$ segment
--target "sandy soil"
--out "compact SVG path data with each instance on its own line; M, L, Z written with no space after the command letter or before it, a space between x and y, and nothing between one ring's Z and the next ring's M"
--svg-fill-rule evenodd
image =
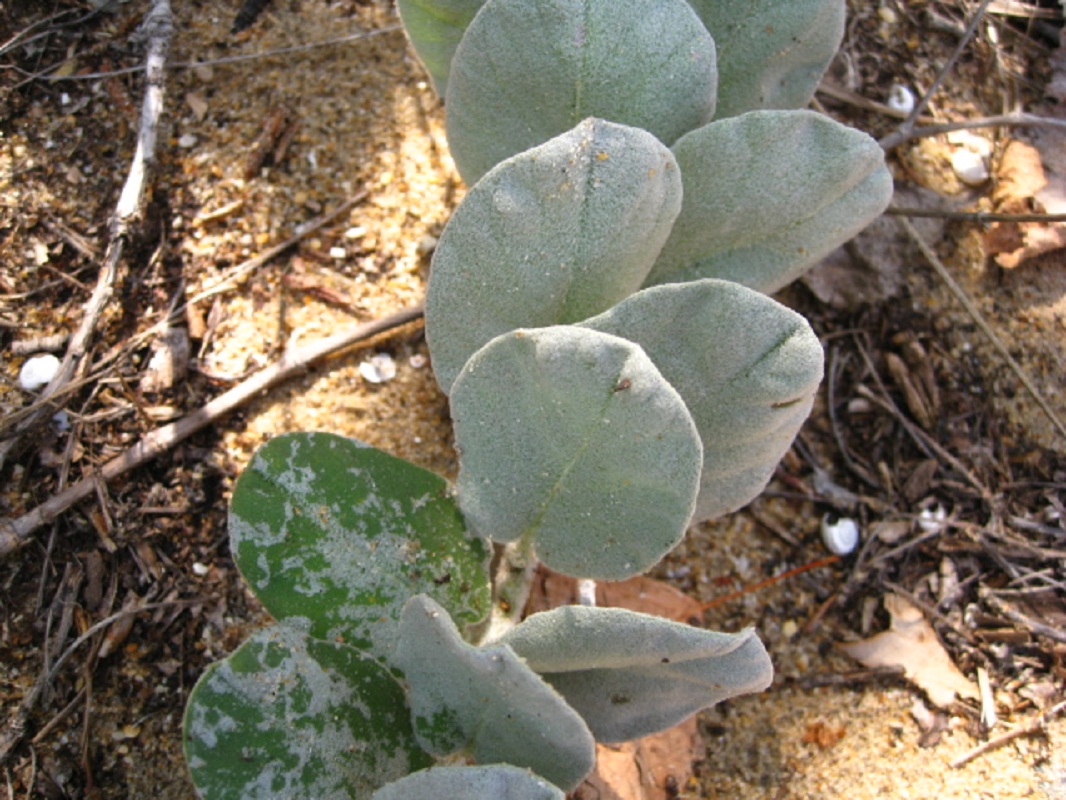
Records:
M1060 543L1004 524L1020 515L1061 532L1054 510L1066 499L1066 445L920 256L883 231L860 246L894 295L872 304L825 304L800 285L784 298L809 315L827 345L834 382L765 498L743 513L696 529L658 573L703 603L826 556L818 525L824 512L855 514L868 542L860 555L796 575L707 610L707 626L730 630L754 624L774 655L778 678L768 693L726 704L700 716L705 754L679 792L686 798L963 798L1066 797L1066 723L1060 719L953 768L951 761L1063 699L1063 645L1002 623L977 597L980 586L1002 587L1037 572L1061 582L1066 562ZM75 434L47 434L4 472L3 514L13 517L50 496L65 469L80 478L166 417L189 412L293 345L419 302L424 288L429 250L463 191L446 152L441 108L398 30L367 38L244 62L179 68L168 75L167 129L146 234L130 258L122 296L99 328L99 352L121 347L178 299L189 298L347 198L359 198L349 212L185 315L195 365L183 382L155 393L137 387L152 350L143 342L71 404ZM352 435L449 476L455 472L446 401L435 387L418 323L324 363L262 396L69 514L0 567L0 719L13 719L42 669L42 652L54 659L77 634L127 601L197 599L196 605L141 614L104 656L98 639L83 650L29 715L27 734L2 768L11 797L194 797L180 756L180 717L187 693L204 666L229 652L264 618L227 556L223 511L232 482L260 443L282 431L316 429ZM106 243L107 220L132 154L140 83L131 77L4 87L0 169L4 343L67 331L95 278L94 260ZM1066 415L1066 264L1061 251L1007 273L988 263L970 227L948 226L939 247L950 268L1059 410ZM910 681L865 671L834 647L888 627L881 600L894 585L934 605L938 632L963 673L990 672L1000 721L988 731L971 700L936 711ZM246 33L229 34L235 9L191 0L174 0L178 30L171 61L185 63L296 46L397 24L388 2L350 0L273 4ZM883 101L893 80L926 86L957 38L930 30L925 6L955 16L954 2L857 10L835 75L864 97ZM997 50L983 34L935 104L936 114L963 116L991 113L1005 86L1031 97L1046 53L1005 32ZM33 53L42 66L63 62L55 48L66 46L72 74L137 64L125 38L145 9L132 2ZM921 343L941 392L937 423L925 439L913 432L913 409L885 365L885 352L905 352L910 341ZM957 206L981 193L949 185L943 150L908 148L893 161L901 181L938 187L945 205ZM831 112L881 136L898 120L821 96ZM917 519L939 506L949 513L943 535L890 555L923 535ZM947 564L969 583L956 599L941 604L936 582ZM371 384L359 368L377 353L395 360L395 378ZM5 415L28 402L9 381L0 390ZM36 20L30 9L6 11L13 32ZM2 370L13 380L23 358L5 350ZM888 521L903 538L893 544L872 534ZM1042 618L1062 629L1061 594ZM986 498L966 480L967 473L990 491Z

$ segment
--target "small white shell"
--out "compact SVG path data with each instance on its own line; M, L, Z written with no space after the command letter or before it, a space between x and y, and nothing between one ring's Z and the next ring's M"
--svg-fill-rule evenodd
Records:
M972 186L979 186L987 181L990 176L989 170L984 158L979 154L967 148L955 150L951 157L952 168L963 183Z
M31 357L23 365L19 374L19 383L22 388L29 391L36 391L46 386L58 372L60 365L60 360L54 355L50 353Z
M396 376L397 368L395 361L390 355L383 353L378 353L359 365L359 373L368 383L379 384L389 381Z
M895 83L890 89L888 97L886 102L889 107L898 112L905 114L909 114L914 108L916 104L916 98L912 91L906 87Z
M918 519L918 526L923 532L932 533L943 529L947 517L947 513L943 506L937 505L935 509L923 509L920 513Z
M852 553L859 544L859 527L856 521L850 518L841 518L834 522L830 522L830 515L824 515L820 527L823 540L826 546L833 554L842 556Z

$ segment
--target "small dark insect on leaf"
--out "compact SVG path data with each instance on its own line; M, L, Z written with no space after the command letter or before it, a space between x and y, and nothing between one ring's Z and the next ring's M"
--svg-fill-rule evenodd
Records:
M623 378L618 382L614 388L614 392L622 391L631 388L631 381L627 378Z
M611 694L609 699L612 705L624 705L630 703L632 699L628 695L617 693L615 694Z

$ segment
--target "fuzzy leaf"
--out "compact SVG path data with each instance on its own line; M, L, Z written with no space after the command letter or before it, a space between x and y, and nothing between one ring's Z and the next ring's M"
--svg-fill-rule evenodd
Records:
M258 631L229 657L208 667L192 692L185 712L184 731L185 755L193 780L202 796L217 800L264 800L268 798L345 798L365 800L379 787L433 761L415 742L403 690L385 667L351 647L309 638L304 632L283 624Z
M752 628L733 634L715 632L624 609L575 606L568 606L530 616L498 641L512 648L529 666L551 683L584 718L598 741L617 742L638 738L673 726L694 713L730 697L765 690L771 683L773 672L769 657Z
M565 794L556 787L537 777L527 770L503 764L497 764L484 767L434 767L414 773L382 788L373 796L373 800L565 800Z
M639 288L658 254L681 207L681 181L673 156L664 145L644 131L590 118L545 144L500 163L470 190L446 227L434 254L426 303L426 326L437 380L447 393L468 358L493 337L519 327L538 327L573 322L601 312Z
M462 177L470 186L499 161L549 140L591 115L646 130L668 144L713 117L717 78L714 43L692 8L683 0L488 0L469 26L455 53L446 98L446 122L450 149Z
M485 0L397 0L397 7L406 32L413 47L429 73L438 96L444 97L452 59L455 51L467 27Z
M712 123L685 136L672 148L681 168L684 196L682 211L645 285L680 282L710 277L728 279L770 294L790 282L832 250L855 235L886 208L892 194L892 180L881 149L870 136L810 111L758 111Z
M618 337L571 326L516 331L496 338L472 357L455 383L451 399L460 464L457 492L462 511L474 533L507 543L526 536L542 561L552 569L573 576L617 581L649 569L681 539L693 509L703 457L697 430L682 400L638 346Z
M762 491L811 410L823 370L823 350L805 318L766 296L729 281L704 280L682 284L672 284L643 290L604 313L579 325L625 337L642 347L669 383L677 390L692 415L703 443L703 464L694 521L701 521L734 511L751 501Z
M443 478L355 440L324 433L300 433L278 436L259 450L236 484L229 523L234 558L246 580L275 619L309 619L311 635L324 640L341 641L385 656L396 641L396 624L404 603L413 593L424 592L438 599L463 623L473 623L487 614L489 602L487 562L489 553L483 542L466 536L463 520Z
M594 766L594 742L584 722L555 691L521 661L509 648L496 645L478 648L464 642L444 609L423 594L409 600L402 616L400 640L393 663L403 671L410 686L410 700L415 732L422 747L440 757L467 748L480 763L505 763L528 768L565 790L574 789Z
M719 119L758 109L793 109L806 107L837 50L844 34L846 8L843 0L689 0L718 45L719 87L717 113Z

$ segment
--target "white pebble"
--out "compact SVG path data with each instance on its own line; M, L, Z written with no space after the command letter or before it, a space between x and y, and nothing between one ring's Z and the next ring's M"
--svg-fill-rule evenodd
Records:
M413 354L409 360L409 365L415 369L420 369L426 366L428 359L423 354Z
M56 375L60 366L60 361L54 354L44 354L29 358L23 365L19 374L19 383L22 388L29 391L36 391L46 386Z
M334 246L330 248L329 253L330 257L334 259L343 259L347 257L347 250L343 247L338 246Z
M196 146L198 139L194 134L186 133L181 136L178 140L178 146L183 149L190 149Z
M394 378L397 371L396 363L392 357L384 353L378 353L359 365L359 371L362 377L369 383L378 384L386 382Z
M830 515L824 515L821 522L821 532L823 540L826 546L833 554L842 556L852 553L857 547L859 540L859 528L857 522L850 518L841 518L834 522L830 522Z
M209 573L210 569L208 566L200 562L194 562L192 566L192 570L197 576L204 577Z
M909 114L914 108L916 104L916 100L915 96L911 90L904 86L895 83L890 89L888 97L886 102L889 107L903 114Z

